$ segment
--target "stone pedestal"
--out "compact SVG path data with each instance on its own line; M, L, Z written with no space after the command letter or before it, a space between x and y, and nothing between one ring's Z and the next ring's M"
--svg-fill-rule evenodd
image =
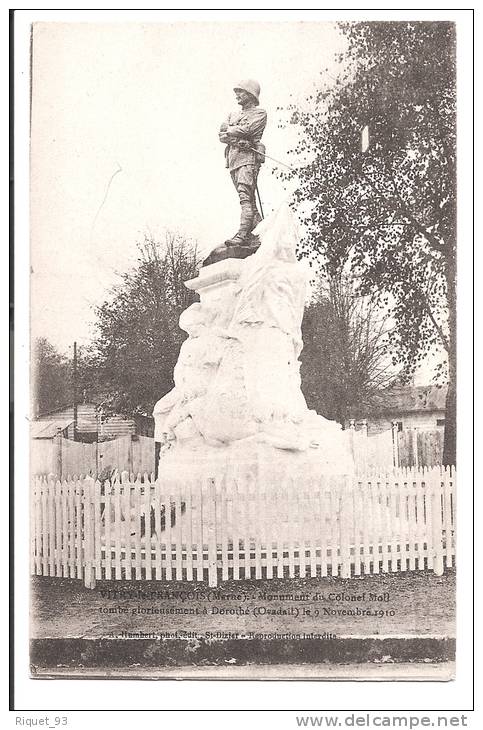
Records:
M262 473L282 473L293 468L308 473L349 473L353 468L346 435L338 424L324 418L308 408L300 387L299 356L302 348L301 325L307 290L307 276L296 258L297 231L290 211L286 205L260 225L260 248L247 258L224 258L201 268L197 277L186 282L187 288L199 294L200 302L192 305L180 316L180 327L190 335L182 345L174 374L175 388L158 401L154 410L157 437L163 445L159 469L174 474L201 472L207 476L220 476L238 466L250 472L258 479Z
M198 277L185 282L185 286L189 289L198 293L200 297L200 301L203 306L207 305L210 309L216 307L223 307L227 298L233 298L239 290L238 280L242 272L243 268L244 260L236 258L228 258L201 268Z

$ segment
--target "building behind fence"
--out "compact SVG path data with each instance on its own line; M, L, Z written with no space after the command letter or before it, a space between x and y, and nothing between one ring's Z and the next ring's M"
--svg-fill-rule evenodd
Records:
M430 569L439 574L453 565L455 550L455 470L435 468L428 470L399 470L373 477L322 477L314 481L288 474L283 480L220 477L166 483L146 474L135 479L126 473L121 478L102 482L90 478L58 480L35 476L31 489L31 536L30 557L32 574L82 579L91 588L97 580L207 580L211 586L228 579L342 576Z
M75 475L88 475L96 477L100 474L107 474L115 470L120 473L124 470L134 474L155 472L155 443L153 438L146 436L128 435L109 441L89 443L76 442L50 430L42 430L37 437L31 439L31 474L51 474L60 479ZM351 420L348 435L351 445L357 470L361 472L383 470L395 467L432 467L442 463L443 441L443 430L419 431L415 429L407 431L399 431L396 422L391 429L374 434L368 434L366 422L362 421L359 428Z
M101 474L107 475L115 471L121 472L125 470L133 474L155 471L155 450L154 439L146 436L127 435L110 441L88 443L76 442L58 435L50 439L31 438L31 452L30 457L32 474L51 474L60 479L65 479L69 476L89 475L95 477Z

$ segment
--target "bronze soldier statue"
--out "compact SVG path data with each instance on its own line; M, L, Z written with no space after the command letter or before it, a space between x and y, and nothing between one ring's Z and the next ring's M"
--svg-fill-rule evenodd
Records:
M256 202L256 190L258 173L264 158L265 147L260 141L267 122L267 113L259 107L260 86L257 81L249 79L239 82L234 88L236 99L241 108L238 112L230 114L227 120L220 127L219 140L226 145L225 152L226 164L239 197L241 208L240 226L236 234L225 242L225 246L256 246L260 242L251 233L262 218Z

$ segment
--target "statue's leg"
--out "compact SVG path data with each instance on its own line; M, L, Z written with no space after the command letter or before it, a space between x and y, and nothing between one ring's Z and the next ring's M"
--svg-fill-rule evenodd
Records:
M253 203L253 195L254 189L253 182L254 178L253 173L253 166L244 166L232 172L232 178L238 194L241 208L240 223L239 229L233 237L225 241L226 246L246 245L247 241L253 228L253 218L254 214Z
M259 167L255 167L254 170L254 177L252 193L252 206L253 210L252 231L262 220L262 216L258 208L256 196L256 190Z

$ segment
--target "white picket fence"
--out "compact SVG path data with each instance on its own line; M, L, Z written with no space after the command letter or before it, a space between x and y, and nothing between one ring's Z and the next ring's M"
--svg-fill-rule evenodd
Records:
M394 470L390 473L351 477L327 477L305 482L289 476L283 481L258 483L252 479L222 478L164 484L152 475L124 475L118 481L100 483L88 477L55 482L47 477L34 477L31 492L31 574L83 579L86 586L94 587L96 580L167 580L208 581L211 586L228 579L342 576L428 569L440 574L454 563L455 549L455 469L437 467L429 470Z

